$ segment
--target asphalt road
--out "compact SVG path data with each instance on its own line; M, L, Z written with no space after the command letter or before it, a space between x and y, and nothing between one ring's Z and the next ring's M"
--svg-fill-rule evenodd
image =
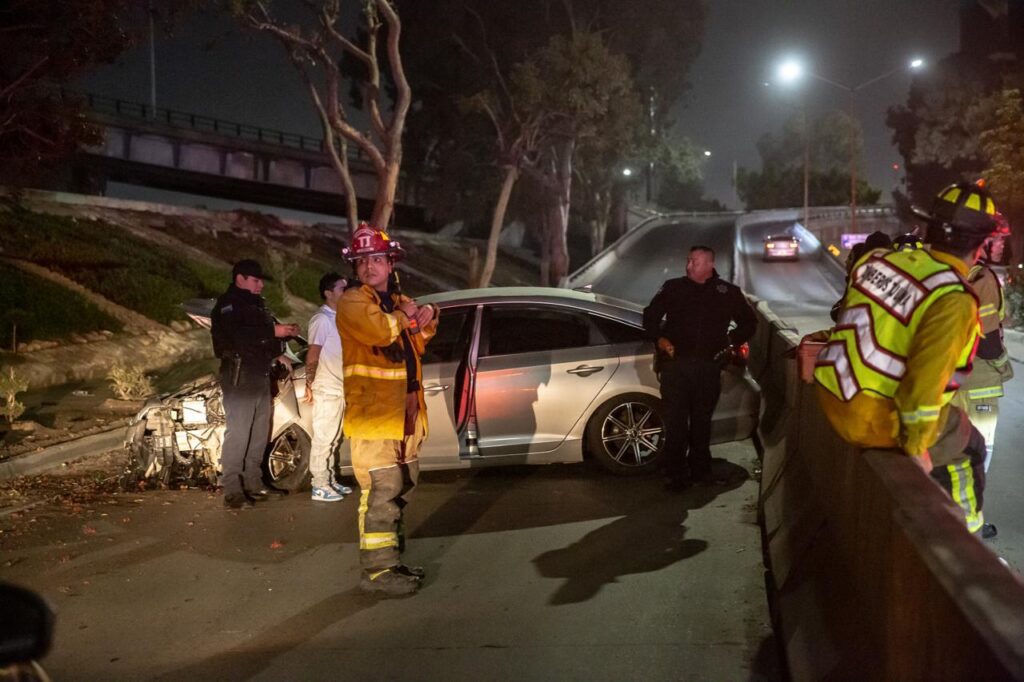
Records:
M764 220L748 221L739 228L736 243L736 259L742 262L737 270L741 275L738 282L746 291L766 301L775 313L792 324L801 334L829 327L833 324L829 316L830 307L842 296L844 289L844 276L840 269L828 261L829 257L815 237L801 228L794 228L793 220L784 218L785 212L778 212L778 216ZM800 239L800 258L795 261L764 261L764 238L770 235L778 236L783 234L794 235Z
M155 491L91 500L71 496L54 505L52 494L15 512L0 510L0 578L35 588L58 609L57 642L45 664L55 679L272 680L276 679L443 680L780 680L764 592L759 529L756 524L756 453L748 441L714 446L715 474L724 484L693 488L681 495L663 492L660 478L615 478L588 464L426 473L406 514L410 539L405 560L426 566L428 577L421 593L406 599L379 600L359 592L355 499L327 505L296 495L241 512L224 511L220 497L203 491ZM731 219L657 227L654 238L639 240L606 275L614 294L646 303L665 279L682 275L689 246L706 243L719 251L718 271L731 278L734 231Z
M641 237L629 241L629 247L617 256L613 265L598 277L586 280L594 286L592 291L647 305L665 280L684 276L689 249L697 245L709 246L716 251L716 269L722 277L729 280L733 278L733 248L735 231L733 218L699 218L646 226Z
M742 680L778 679L763 589L752 450L739 443L715 447L716 473L725 484L693 488L682 495L664 492L657 478L615 478L587 464L427 473L407 514L410 539L406 560L426 566L428 579L418 596L382 601L358 591L356 498L333 504L311 502L304 494L268 502L252 510L224 511L219 495L197 490L144 492L55 505L45 502L16 513L0 513L1 579L32 587L53 602L58 614L55 648L44 662L53 679L264 680L288 679L489 680Z

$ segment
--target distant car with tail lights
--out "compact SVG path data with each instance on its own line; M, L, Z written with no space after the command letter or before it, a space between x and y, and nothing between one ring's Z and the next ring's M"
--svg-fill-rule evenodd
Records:
M430 433L419 455L422 470L451 469L508 464L537 464L577 462L591 456L612 473L626 475L649 472L657 468L664 451L665 425L651 342L644 341L641 306L598 294L554 288L526 287L451 291L417 298L419 303L435 303L441 311L440 325L423 358L423 381ZM155 460L195 471L214 481L224 428L219 386L211 379L150 403L130 428L126 446L135 453L137 476L146 475ZM304 393L303 349L299 349L290 372L278 379L272 434L265 461L267 483L291 491L307 486L311 408L295 398ZM760 405L759 391L740 357L722 370L722 393L713 418L713 443L749 438L756 428ZM341 444L341 474L351 474L348 444Z
M763 261L791 260L799 260L800 244L800 240L796 236L785 234L776 236L770 235L764 238Z

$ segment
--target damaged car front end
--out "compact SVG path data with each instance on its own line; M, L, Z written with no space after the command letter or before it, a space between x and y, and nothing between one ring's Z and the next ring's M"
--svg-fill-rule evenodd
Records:
M148 401L129 426L125 441L128 460L124 477L125 488L136 487L141 483L161 486L217 484L225 422L219 386L215 378L209 376L184 387L177 392Z
M128 426L124 445L127 459L121 479L124 489L217 485L221 469L220 463L226 423L220 384L215 376L207 375L171 393L149 400ZM296 491L308 486L311 437L311 408L297 399L305 390L305 341L297 337L284 354L291 360L291 367L278 363L272 374L273 415L269 442L263 460L264 481L270 486L284 491ZM212 299L185 303L189 316L201 326L208 327ZM300 346L296 352L291 349L292 344Z

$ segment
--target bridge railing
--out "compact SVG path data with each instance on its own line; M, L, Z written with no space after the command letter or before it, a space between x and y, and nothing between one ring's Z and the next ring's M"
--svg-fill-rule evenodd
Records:
M1024 680L1024 584L977 538L968 533L961 510L910 459L894 451L857 449L838 438L821 411L814 387L800 382L791 356L798 338L762 301L757 306L760 323L751 346L751 369L762 387L765 404L761 433L765 444L759 508L769 601L775 634L785 652L792 680Z
M249 141L266 143L305 151L326 152L324 139L320 138L188 112L88 93L64 91L83 99L91 111L109 116L207 133L212 133ZM366 158L357 147L349 147L349 158L355 160Z

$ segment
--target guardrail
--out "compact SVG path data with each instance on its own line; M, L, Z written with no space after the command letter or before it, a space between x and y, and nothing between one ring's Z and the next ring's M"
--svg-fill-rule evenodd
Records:
M835 217L849 217L851 209L847 206L837 206L835 207L817 207L809 211L809 217L815 219ZM891 206L873 206L869 207L858 207L855 213L858 217L887 216L896 214L895 209Z
M326 152L324 140L320 138L187 112L94 94L71 91L62 89L62 93L83 99L91 110L99 114L151 124L158 124L176 128L231 137L252 142L261 142L303 151ZM357 160L366 158L357 147L349 146L349 159Z
M766 406L762 420L763 464L759 508L768 594L774 629L794 680L1024 680L1024 582L1003 565L982 542L967 532L962 513L941 489L908 458L893 451L857 449L837 438L820 410L813 386L798 381L794 359L786 359L797 343L796 335L761 302L756 306L761 324L751 345L751 370L761 384Z

